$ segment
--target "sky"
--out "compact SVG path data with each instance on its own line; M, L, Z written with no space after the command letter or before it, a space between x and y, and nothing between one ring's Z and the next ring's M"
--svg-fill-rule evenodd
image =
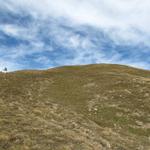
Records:
M46 69L59 66L70 65L99 64L99 63L122 64L144 69L150 69L150 0L72 0L1 0L0 3L0 71L5 67L10 71L29 69Z

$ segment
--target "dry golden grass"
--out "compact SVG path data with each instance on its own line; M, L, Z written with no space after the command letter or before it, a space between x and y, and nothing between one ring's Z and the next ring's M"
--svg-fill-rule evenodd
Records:
M43 71L20 71L4 74L0 72L0 150L135 150L150 150L150 94L150 71L142 70L120 65L110 65L102 64L100 65L74 66L61 67Z

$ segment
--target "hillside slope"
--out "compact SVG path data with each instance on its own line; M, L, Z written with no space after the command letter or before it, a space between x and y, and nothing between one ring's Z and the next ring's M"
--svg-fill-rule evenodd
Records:
M100 65L72 66L55 68L44 71L19 71L5 74L0 72L0 150L149 150L150 148L150 71L147 71L119 65L110 65L102 64Z

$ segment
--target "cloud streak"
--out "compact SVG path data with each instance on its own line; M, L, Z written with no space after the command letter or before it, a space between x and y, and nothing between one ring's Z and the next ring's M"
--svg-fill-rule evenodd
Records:
M87 64L92 63L120 63L149 69L150 59L148 56L150 55L150 45L149 41L150 37L150 15L149 17L150 9L150 2L147 0L142 1L138 0L107 0L103 1L99 0L54 0L56 1L48 0L14 0L6 0L1 2L0 11L1 16L0 21L0 56L1 54L0 62L2 62L0 67L9 66L11 70L23 69L27 68L32 69L32 68L37 69L46 68L63 65Z

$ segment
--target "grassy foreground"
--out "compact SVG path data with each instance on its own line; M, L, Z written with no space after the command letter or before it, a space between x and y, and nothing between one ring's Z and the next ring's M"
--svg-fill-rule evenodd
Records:
M142 70L120 65L111 65L101 64L99 65L75 66L69 66L56 68L43 71L19 71L5 74L0 72L0 150L150 150L150 71Z

